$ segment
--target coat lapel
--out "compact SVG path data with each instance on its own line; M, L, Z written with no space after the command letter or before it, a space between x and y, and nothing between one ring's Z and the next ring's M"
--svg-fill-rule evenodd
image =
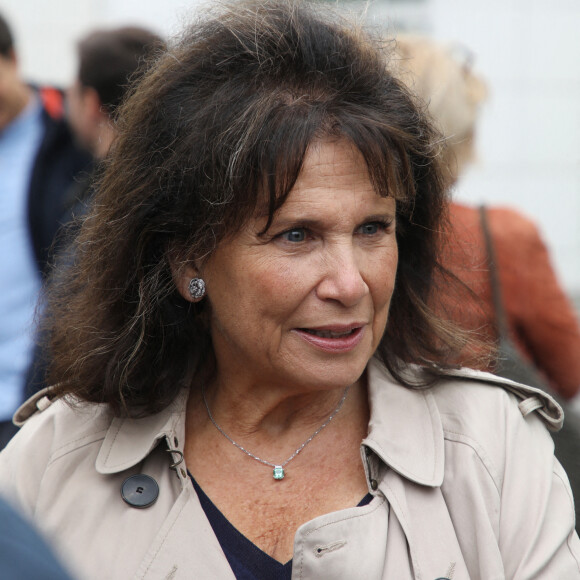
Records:
M369 392L371 407L369 434L362 444L373 452L366 454L368 478L377 479L380 491L384 494L406 537L416 580L433 580L438 579L467 580L469 576L448 510L441 491L445 464L444 450L445 446L442 421L433 396L429 390L421 389L414 390L403 387L392 380L384 367L375 360L369 366Z
M433 580L438 579L461 580L469 580L469 575L455 532L449 513L440 489L436 487L428 487L406 482L394 471L389 470L382 479L379 488L386 497L406 536L416 580Z
M154 540L134 577L134 580L189 580L193 578L218 578L222 580L236 580L229 564L199 502L194 498L195 492L191 486L185 486Z
M369 433L363 442L364 446L372 450L383 462L409 480L419 484L436 487L442 484L444 472L444 438L442 422L434 398L428 389L408 389L393 381L382 364L374 359L369 365L368 373L369 397L371 413L369 424Z

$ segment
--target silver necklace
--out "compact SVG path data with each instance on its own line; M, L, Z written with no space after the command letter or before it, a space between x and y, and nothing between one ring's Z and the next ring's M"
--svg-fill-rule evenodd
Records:
M236 447L255 460L263 464L273 468L273 477L276 481L285 478L285 472L284 467L298 455L332 420L338 413L342 407L347 396L350 386L347 386L341 399L334 411L322 425L303 443L293 452L291 456L282 463L278 464L262 459L246 449L231 438L217 423L213 417L208 404L205 394L205 387L202 388L202 393L203 399L209 418L218 431L229 441Z

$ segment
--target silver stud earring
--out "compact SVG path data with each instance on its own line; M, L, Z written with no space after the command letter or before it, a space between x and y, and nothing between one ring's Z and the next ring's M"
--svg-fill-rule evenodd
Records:
M205 296L206 290L205 283L203 279L195 277L191 279L188 285L188 290L191 297L193 301L199 301Z

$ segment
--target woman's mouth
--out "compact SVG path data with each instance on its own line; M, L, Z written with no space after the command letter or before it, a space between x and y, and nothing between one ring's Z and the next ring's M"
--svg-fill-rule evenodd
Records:
M348 327L325 329L315 328L300 328L295 331L302 338L310 344L318 349L328 352L342 353L351 351L359 344L363 337L364 333L365 325L349 325Z
M310 334L324 338L341 338L352 334L358 329L352 329L347 331L339 332L325 330L305 329L301 329L301 330Z

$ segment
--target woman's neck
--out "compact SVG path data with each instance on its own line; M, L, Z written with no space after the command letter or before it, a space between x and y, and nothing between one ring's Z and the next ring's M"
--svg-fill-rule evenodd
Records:
M260 433L264 439L284 437L286 433L294 433L304 430L316 430L333 415L333 420L352 412L357 405L353 403L367 382L362 379L353 385L339 386L331 390L306 390L295 392L282 388L261 388L251 385L241 385L237 383L224 384L217 381L203 391L200 402L198 397L197 404L203 403L203 410L210 412L215 422L231 437L235 435L242 438L253 437Z
M242 533L261 549L281 562L285 562L292 557L294 534L300 525L320 515L357 505L368 489L360 454L360 443L367 434L369 411L366 382L363 378L350 387L343 405L324 429L309 442L303 445L337 408L346 388L340 385L334 390L289 394L279 397L259 395L256 390L245 391L213 383L207 389L208 406L227 435L254 455L249 457L218 431L209 418L200 390L192 390L189 400L184 454L188 468L204 491L227 519ZM235 474L236 493L232 495L229 474ZM276 476L276 465L282 468L282 478ZM257 456L266 462L255 461ZM303 451L296 453L302 445Z

